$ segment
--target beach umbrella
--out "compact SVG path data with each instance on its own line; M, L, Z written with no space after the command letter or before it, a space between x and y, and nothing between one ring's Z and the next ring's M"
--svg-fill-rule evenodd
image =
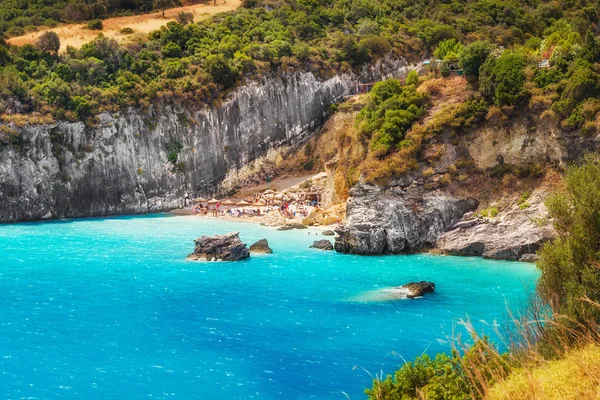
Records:
M210 200L206 203L211 204L216 204L220 202L221 201L214 198Z
M197 203L204 203L208 200L207 199L200 197L198 197L193 200Z
M237 203L238 206L247 206L252 204L246 201L243 200Z
M221 203L224 205L233 205L237 204L233 201L229 199L226 200Z

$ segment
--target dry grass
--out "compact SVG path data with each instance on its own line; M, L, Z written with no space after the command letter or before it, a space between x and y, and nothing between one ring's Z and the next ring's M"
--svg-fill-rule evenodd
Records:
M40 35L47 31L54 31L59 35L61 43L61 51L65 50L68 45L78 48L96 38L100 32L107 37L116 39L121 43L128 43L145 36L152 31L156 30L170 21L175 20L177 14L183 11L193 13L195 23L216 14L234 10L241 6L241 0L227 0L227 3L211 4L199 4L169 9L165 12L165 18L162 17L162 12L158 12L133 16L111 18L103 21L104 28L100 31L85 29L85 24L68 24L41 30L21 36L10 38L8 42L14 45L22 45L35 42ZM126 27L133 29L134 33L130 35L120 35L120 30Z
M489 400L536 400L540 399L551 400L591 400L600 398L600 346L594 343L568 353L563 359L551 361L534 368L523 368L515 371L503 382L492 387L488 396Z
M510 349L508 356L502 356L494 346L485 341L474 329L469 320L458 323L468 329L471 339L484 345L488 359L492 364L492 370L489 362L480 365L476 359L463 357L461 360L463 369L468 372L468 378L478 393L473 393L474 397L489 400L585 400L600 399L600 326L592 319L581 322L557 313L551 314L547 306L536 295L531 294L528 305L523 314L516 316L509 312L512 320L512 325L494 328L503 345ZM459 336L451 338L454 349L464 355L470 346L464 345ZM585 297L579 300L599 309L599 304Z

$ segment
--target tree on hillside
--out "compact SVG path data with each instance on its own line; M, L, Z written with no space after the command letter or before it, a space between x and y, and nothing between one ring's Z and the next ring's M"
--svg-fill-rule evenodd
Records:
M490 55L480 69L479 86L481 92L488 100L492 101L498 106L511 106L516 104L525 94L524 86L526 78L524 73L525 61L522 55L516 53L505 51L498 59Z
M181 11L183 12L178 13L177 18L176 17L177 22L184 26L193 22L194 18L194 14L190 12L185 12Z
M36 41L36 46L42 51L55 55L57 54L60 48L60 40L58 34L52 31L50 31L42 34Z
M489 42L477 41L461 49L459 56L460 65L466 78L472 81L477 81L480 69L492 51L492 46Z
M165 18L165 10L170 7L172 7L176 4L174 0L153 0L153 8L158 10L162 10L162 17Z
M566 192L554 195L547 200L546 204L550 215L554 220L554 224L558 234L557 238L543 247L539 254L540 258L537 265L541 272L537 290L541 297L551 305L554 311L580 321L591 318L596 322L600 321L600 310L581 300L586 297L596 302L600 302L600 155L588 155L582 164L569 167L566 174Z

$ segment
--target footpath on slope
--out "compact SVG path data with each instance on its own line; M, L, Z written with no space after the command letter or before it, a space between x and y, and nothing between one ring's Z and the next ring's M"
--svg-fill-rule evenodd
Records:
M241 0L227 0L227 3L211 4L199 4L167 9L163 18L162 11L131 16L109 18L103 21L103 30L90 30L85 28L86 23L68 24L60 25L53 28L45 28L38 31L11 38L7 40L9 44L20 46L33 43L44 33L50 31L56 32L60 39L61 45L60 52L65 51L67 46L79 47L93 40L101 33L105 36L116 40L120 43L128 43L144 37L149 33L159 29L170 21L174 21L180 12L191 12L194 16L194 22L198 22L215 14L234 10L241 6ZM120 33L121 29L128 27L134 30L134 34L124 35Z

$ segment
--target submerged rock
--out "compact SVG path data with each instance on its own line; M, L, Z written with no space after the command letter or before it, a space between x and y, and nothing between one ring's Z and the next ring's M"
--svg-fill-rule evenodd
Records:
M239 238L239 232L231 232L223 235L207 236L202 236L194 241L195 245L194 252L187 257L189 260L226 261L238 261L249 257L250 253L246 246Z
M334 249L333 245L330 241L326 239L321 239L323 240L317 240L309 247L312 248L323 250L329 250L329 251Z
M303 224L299 223L290 223L292 224L287 224L282 226L277 229L279 231L285 231L295 229L307 229L307 226Z
M401 286L401 288L407 289L409 291L405 298L413 299L413 298L422 296L426 293L430 293L434 292L435 288L435 284L432 282L423 281L419 282L411 282Z
M351 190L347 206L347 220L345 225L335 230L339 235L335 243L335 249L339 252L359 254L394 254L415 252L427 248L432 248L441 235L460 220L464 214L476 208L479 203L474 199L458 199L435 192L425 194L398 186L386 190L375 186L360 183Z
M525 254L518 260L521 262L535 263L539 260L539 256L536 254Z
M332 230L326 230L322 232L322 235L327 236L335 236L335 232Z
M249 249L250 253L255 253L270 254L274 251L270 248L267 240L265 239L261 239L255 243L250 246Z

